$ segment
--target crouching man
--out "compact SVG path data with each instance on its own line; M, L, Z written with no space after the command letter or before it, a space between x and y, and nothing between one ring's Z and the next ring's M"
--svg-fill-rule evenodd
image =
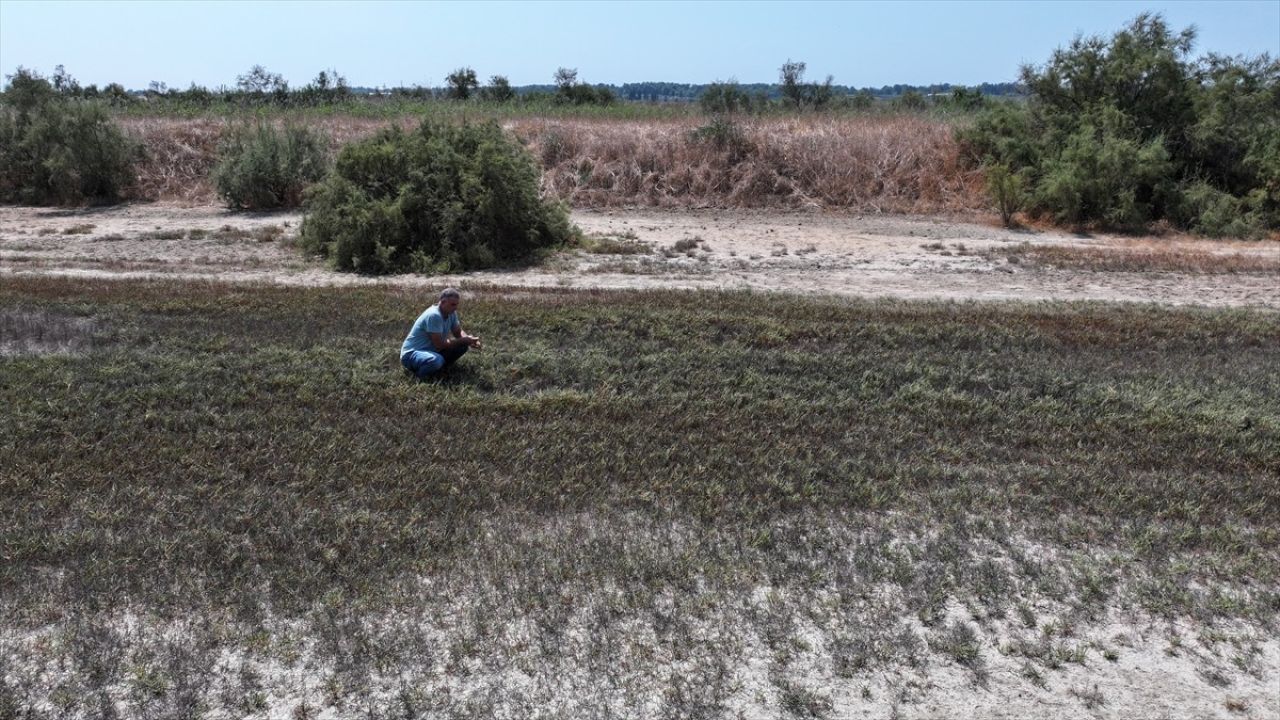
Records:
M447 288L441 292L437 303L423 312L415 321L401 348L401 364L420 380L449 367L470 348L481 349L480 338L466 333L463 329L457 311L460 301L460 294L456 289Z

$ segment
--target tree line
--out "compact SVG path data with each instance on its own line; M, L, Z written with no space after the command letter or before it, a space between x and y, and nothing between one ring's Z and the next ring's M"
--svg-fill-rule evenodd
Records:
M235 86L206 87L193 83L185 88L170 87L163 81L153 81L144 89L129 89L118 83L81 85L61 64L46 78L35 70L19 67L7 80L39 78L47 79L55 91L65 97L103 101L115 106L167 101L205 108L218 104L253 106L310 107L354 101L375 101L382 98L475 101L501 103L518 101L581 105L608 105L617 102L665 103L700 102L712 109L724 106L726 90L733 96L729 102L737 109L763 108L770 105L822 107L848 99L856 107L890 99L909 108L958 96L971 98L1017 96L1025 92L1021 83L984 83L969 87L944 83L925 85L896 84L861 88L833 83L831 78L819 85L819 94L798 103L796 91L806 68L805 62L787 60L781 69L778 83L739 83L735 80L701 83L646 82L617 84L580 82L576 68L557 68L549 84L512 85L505 75L492 75L483 83L474 69L463 65L446 75L439 86L418 85L387 87L351 86L344 75L332 68L323 69L307 84L294 88L282 75L257 64L236 78Z

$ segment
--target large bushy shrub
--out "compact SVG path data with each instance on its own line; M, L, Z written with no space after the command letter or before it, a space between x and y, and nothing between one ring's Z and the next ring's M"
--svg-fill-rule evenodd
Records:
M4 103L0 110L0 201L42 205L119 201L135 178L134 164L141 154L140 145L128 138L111 120L100 104L66 96L38 74L19 68L4 93Z
M300 206L304 189L323 178L328 166L327 142L319 133L300 126L287 125L280 130L268 123L259 123L253 126L238 127L230 132L219 147L219 159L213 171L213 181L218 193L231 207L239 209L267 209Z
M1255 58L1228 58L1212 55L1193 62L1194 29L1173 33L1160 15L1142 14L1111 38L1077 37L1068 47L1055 51L1044 67L1024 66L1020 77L1031 98L1024 104L997 103L958 135L973 163L1006 168L1026 179L1029 212L1069 224L1135 227L1160 219L1208 235L1259 236L1280 227L1280 62L1265 55Z
M338 269L365 273L442 272L486 267L528 258L540 249L569 241L575 235L564 207L542 200L539 194L539 172L527 151L495 123L450 125L427 121L410 133L393 127L342 149L328 178L308 191L301 241L306 249L329 257Z

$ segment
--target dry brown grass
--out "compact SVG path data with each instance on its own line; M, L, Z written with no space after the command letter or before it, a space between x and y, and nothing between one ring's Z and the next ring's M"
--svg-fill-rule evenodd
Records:
M139 199L153 200L210 201L216 196L209 178L215 162L218 142L228 124L225 120L195 120L160 118L127 118L119 120L125 131L143 144L144 157L138 169L135 193Z
M1280 273L1280 256L1243 252L1228 252L1205 249L1144 247L1121 247L1037 246L1026 244L1002 250L997 253L1013 262L1066 269L1108 272L1175 272L1201 274L1264 273L1269 274Z
M810 206L874 211L929 212L980 208L984 203L978 175L961 170L951 126L945 122L914 117L750 119L739 124L741 144L722 146L693 138L698 121L628 122L597 120L518 120L509 125L543 163L545 189L577 207L629 205L751 207L770 206Z
M944 121L908 116L883 117L755 119L738 124L740 143L726 145L695 138L701 120L650 121L517 119L506 124L542 164L544 190L576 207L627 206L801 207L844 208L876 212L933 212L978 209L985 205L979 174L961 169L951 125ZM139 171L138 194L140 198L212 203L216 198L209 179L219 140L231 121L140 118L122 120L126 130L142 142L148 155ZM408 129L418 122L413 116L391 121L343 117L311 119L307 122L330 138L334 152L344 144L366 137L393 121Z
M217 160L218 146L223 136L236 122L228 119L122 118L120 122L127 133L143 144L144 158L138 169L135 198L146 200L165 200L201 203L216 202L216 192L209 177ZM331 151L335 154L342 145L368 136L388 125L387 121L340 117L309 120L308 125L322 131L330 140ZM399 123L406 128L414 124L412 118L405 118Z

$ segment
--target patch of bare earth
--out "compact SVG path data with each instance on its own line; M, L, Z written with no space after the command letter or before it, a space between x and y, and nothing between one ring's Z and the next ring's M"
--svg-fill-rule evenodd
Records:
M436 277L367 278L335 273L318 261L303 258L293 245L302 217L297 213L245 214L210 206L192 207L160 203L82 210L0 207L0 272L113 277L160 277L323 285L382 283L424 286L463 282L583 288L648 288L725 289L952 300L1097 300L1182 305L1280 307L1280 242L1208 241L1181 236L1142 238L999 228L979 217L938 217L732 210L620 210L575 212L572 219L594 242L581 249L562 252L537 267Z

